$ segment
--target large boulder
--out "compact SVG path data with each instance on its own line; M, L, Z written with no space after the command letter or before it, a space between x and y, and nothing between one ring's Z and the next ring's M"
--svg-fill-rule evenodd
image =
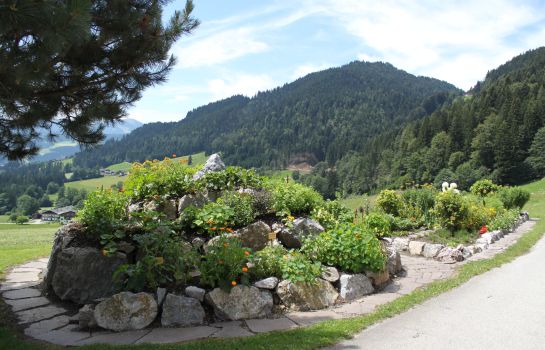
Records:
M113 274L120 265L127 263L126 254L118 253L106 257L99 249L92 247L77 247L75 243L75 236L81 233L82 227L72 223L62 228L57 232L44 281L44 292L48 295L56 296L62 300L67 300L84 305L94 300L114 295L118 290L113 280Z
M281 281L276 288L276 292L284 305L293 310L302 311L317 310L326 308L334 305L337 300L339 295L337 291L330 282L318 278L315 283L294 283L287 280Z
M189 297L180 296L172 294L167 294L163 307L161 319L161 325L166 327L173 326L179 326L184 327L202 325L204 322L205 312L199 300Z
M196 208L201 208L206 204L208 203L208 200L204 194L200 193L195 193L197 194L189 194L185 195L179 200L178 207L178 211L180 214L184 211L183 210L191 206L198 207Z
M340 296L343 300L347 301L351 301L373 293L374 289L371 279L363 274L343 274L340 278Z
M223 170L226 168L225 165L221 159L221 157L216 153L217 154L212 154L207 160L205 164L202 169L197 172L193 177L194 180L197 180L203 177L206 173L211 172L218 172Z
M427 258L435 258L444 247L444 245L440 244L434 244L426 243L424 246L423 253L422 255Z
M398 250L392 245L393 246L387 246L386 249L387 259L388 257L387 264L387 269L390 275L396 275L403 271L401 260L401 256Z
M407 238L399 237L395 237L392 242L392 246L398 251L408 251L409 247L409 242L411 241Z
M324 229L319 223L314 220L307 218L298 218L293 221L293 228L285 228L281 230L278 234L278 238L282 244L288 248L300 248L302 244L303 239L309 236L313 236L318 234L324 231Z
M408 246L409 254L414 255L422 255L424 247L426 243L421 241L410 241Z
M267 290L241 285L239 285L232 288L229 293L219 288L217 288L206 294L205 299L207 303L213 307L216 317L223 320L237 320L257 318L262 318L271 314L273 303L273 297L271 292Z
M152 323L155 319L157 315L158 309L157 303L153 295L146 293L139 293L135 294L130 292L121 292L101 302L95 307L94 314L97 324L102 328L118 332L122 331L143 329Z
M271 227L262 221L257 221L237 231L236 233L241 240L242 246L250 248L255 251L265 248L269 240L269 234L271 231Z

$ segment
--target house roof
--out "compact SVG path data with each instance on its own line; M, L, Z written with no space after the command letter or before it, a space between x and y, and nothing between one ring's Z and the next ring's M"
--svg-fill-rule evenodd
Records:
M69 212L73 212L75 213L78 211L72 206L67 206L65 207L58 208L47 210L42 212L42 214L55 214L60 215L65 214Z

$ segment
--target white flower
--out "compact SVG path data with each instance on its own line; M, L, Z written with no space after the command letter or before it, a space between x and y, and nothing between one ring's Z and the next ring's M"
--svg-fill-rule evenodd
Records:
M443 182L442 185L442 191L445 192L448 190L449 184L448 182Z
M449 189L456 189L457 188L457 184L455 183L451 183L449 187Z

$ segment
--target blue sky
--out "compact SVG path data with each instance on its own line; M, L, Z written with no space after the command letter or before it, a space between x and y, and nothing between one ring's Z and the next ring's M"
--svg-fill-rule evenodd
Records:
M545 1L513 1L503 0L485 1L428 1L304 0L300 1L194 0L195 8L194 15L202 22L192 35L181 38L171 50L178 59L178 63L171 73L167 83L146 90L141 100L128 110L128 116L144 122L181 120L191 109L236 94L251 96L258 92L280 86L312 72L342 65L355 60L384 61L413 74L428 76L448 81L465 90L484 78L487 71L494 68L521 52L545 45ZM186 1L174 1L166 7L165 16L183 7Z

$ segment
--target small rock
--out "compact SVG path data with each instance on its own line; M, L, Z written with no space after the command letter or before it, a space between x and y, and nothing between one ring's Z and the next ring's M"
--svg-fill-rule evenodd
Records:
M392 246L388 246L386 247L387 257L388 258L387 263L387 267L389 274L393 276L399 274L403 269L401 259L401 255L393 245Z
M427 258L435 258L444 247L444 245L440 244L431 244L427 243L424 245L423 252L423 256Z
M321 278L329 282L331 282L333 283L339 280L340 276L338 270L334 267L325 267L323 271L322 270Z
M462 255L464 259L467 259L473 255L472 251L466 247L463 247L461 251Z
M421 241L410 241L409 244L409 254L414 255L422 255L424 247L426 243Z
M390 276L389 271L386 269L379 272L367 271L365 271L365 275L369 278L370 278L374 287L376 288L385 284L390 280Z
M476 250L480 250L478 251L481 252L488 249L489 248L489 244L486 242L482 243L476 242L475 247Z
M258 221L241 229L236 232L239 236L241 240L244 247L250 248L256 251L260 250L266 247L269 240L269 233L271 232L271 228L267 224L262 221Z
M180 200L178 206L178 211L180 214L188 207L193 206L197 208L202 208L208 201L206 197L201 193L198 193L194 194L188 194L183 196Z
M135 246L127 242L123 241L116 243L117 249L117 250L122 252L126 254L127 255L131 253L136 249Z
M156 293L157 300L157 304L160 306L162 305L165 299L167 292L166 288L164 288L158 287Z
M227 320L236 320L256 318L262 318L271 314L273 303L273 298L271 292L267 290L241 285L237 285L228 293L219 288L217 288L206 294L205 298L206 302L214 308L215 315L220 319Z
M436 258L436 260L441 261L441 262L451 264L449 263L454 263L465 260L464 259L462 254L459 250L446 247L439 252L439 253Z
M121 292L111 297L95 306L94 314L97 324L101 327L110 330L117 331L134 330L143 329L153 322L157 315L158 307L154 297L147 293L139 293L135 294L130 292Z
M203 289L195 286L189 286L185 288L185 294L189 297L196 299L202 302L204 301L204 297L206 293L207 292Z
M193 239L191 243L194 248L197 249L201 248L205 244L205 240L199 237L197 237Z
M271 290L275 289L278 284L279 281L278 278L274 277L269 277L256 282L254 284L255 287L263 289L267 289Z
M409 239L407 238L397 237L393 239L392 246L398 251L408 251L409 247Z
M347 274L342 274L340 278L340 296L343 300L347 301L351 301L373 293L374 292L374 288L371 281L368 277L363 274L355 274L351 275Z
M293 221L293 228L290 229L286 228L281 230L278 234L278 238L282 244L288 248L300 248L302 244L303 239L310 236L314 236L324 231L324 229L319 223L314 220L307 218L298 218Z
M163 307L161 319L161 325L165 327L174 326L179 326L184 327L202 325L204 322L205 312L200 302L194 298L175 295L169 293L166 297Z
M92 304L88 304L84 306L78 311L77 317L79 328L83 330L92 329L93 329L97 327L97 323L94 314L94 310L95 306Z
M339 295L337 291L330 282L318 278L315 283L293 283L287 280L281 281L276 288L276 292L282 302L286 307L296 311L306 311L323 309L334 305Z
M175 220L177 217L178 212L177 209L177 204L176 200L171 199L169 200L165 200L161 205L161 212L165 214L167 220Z

